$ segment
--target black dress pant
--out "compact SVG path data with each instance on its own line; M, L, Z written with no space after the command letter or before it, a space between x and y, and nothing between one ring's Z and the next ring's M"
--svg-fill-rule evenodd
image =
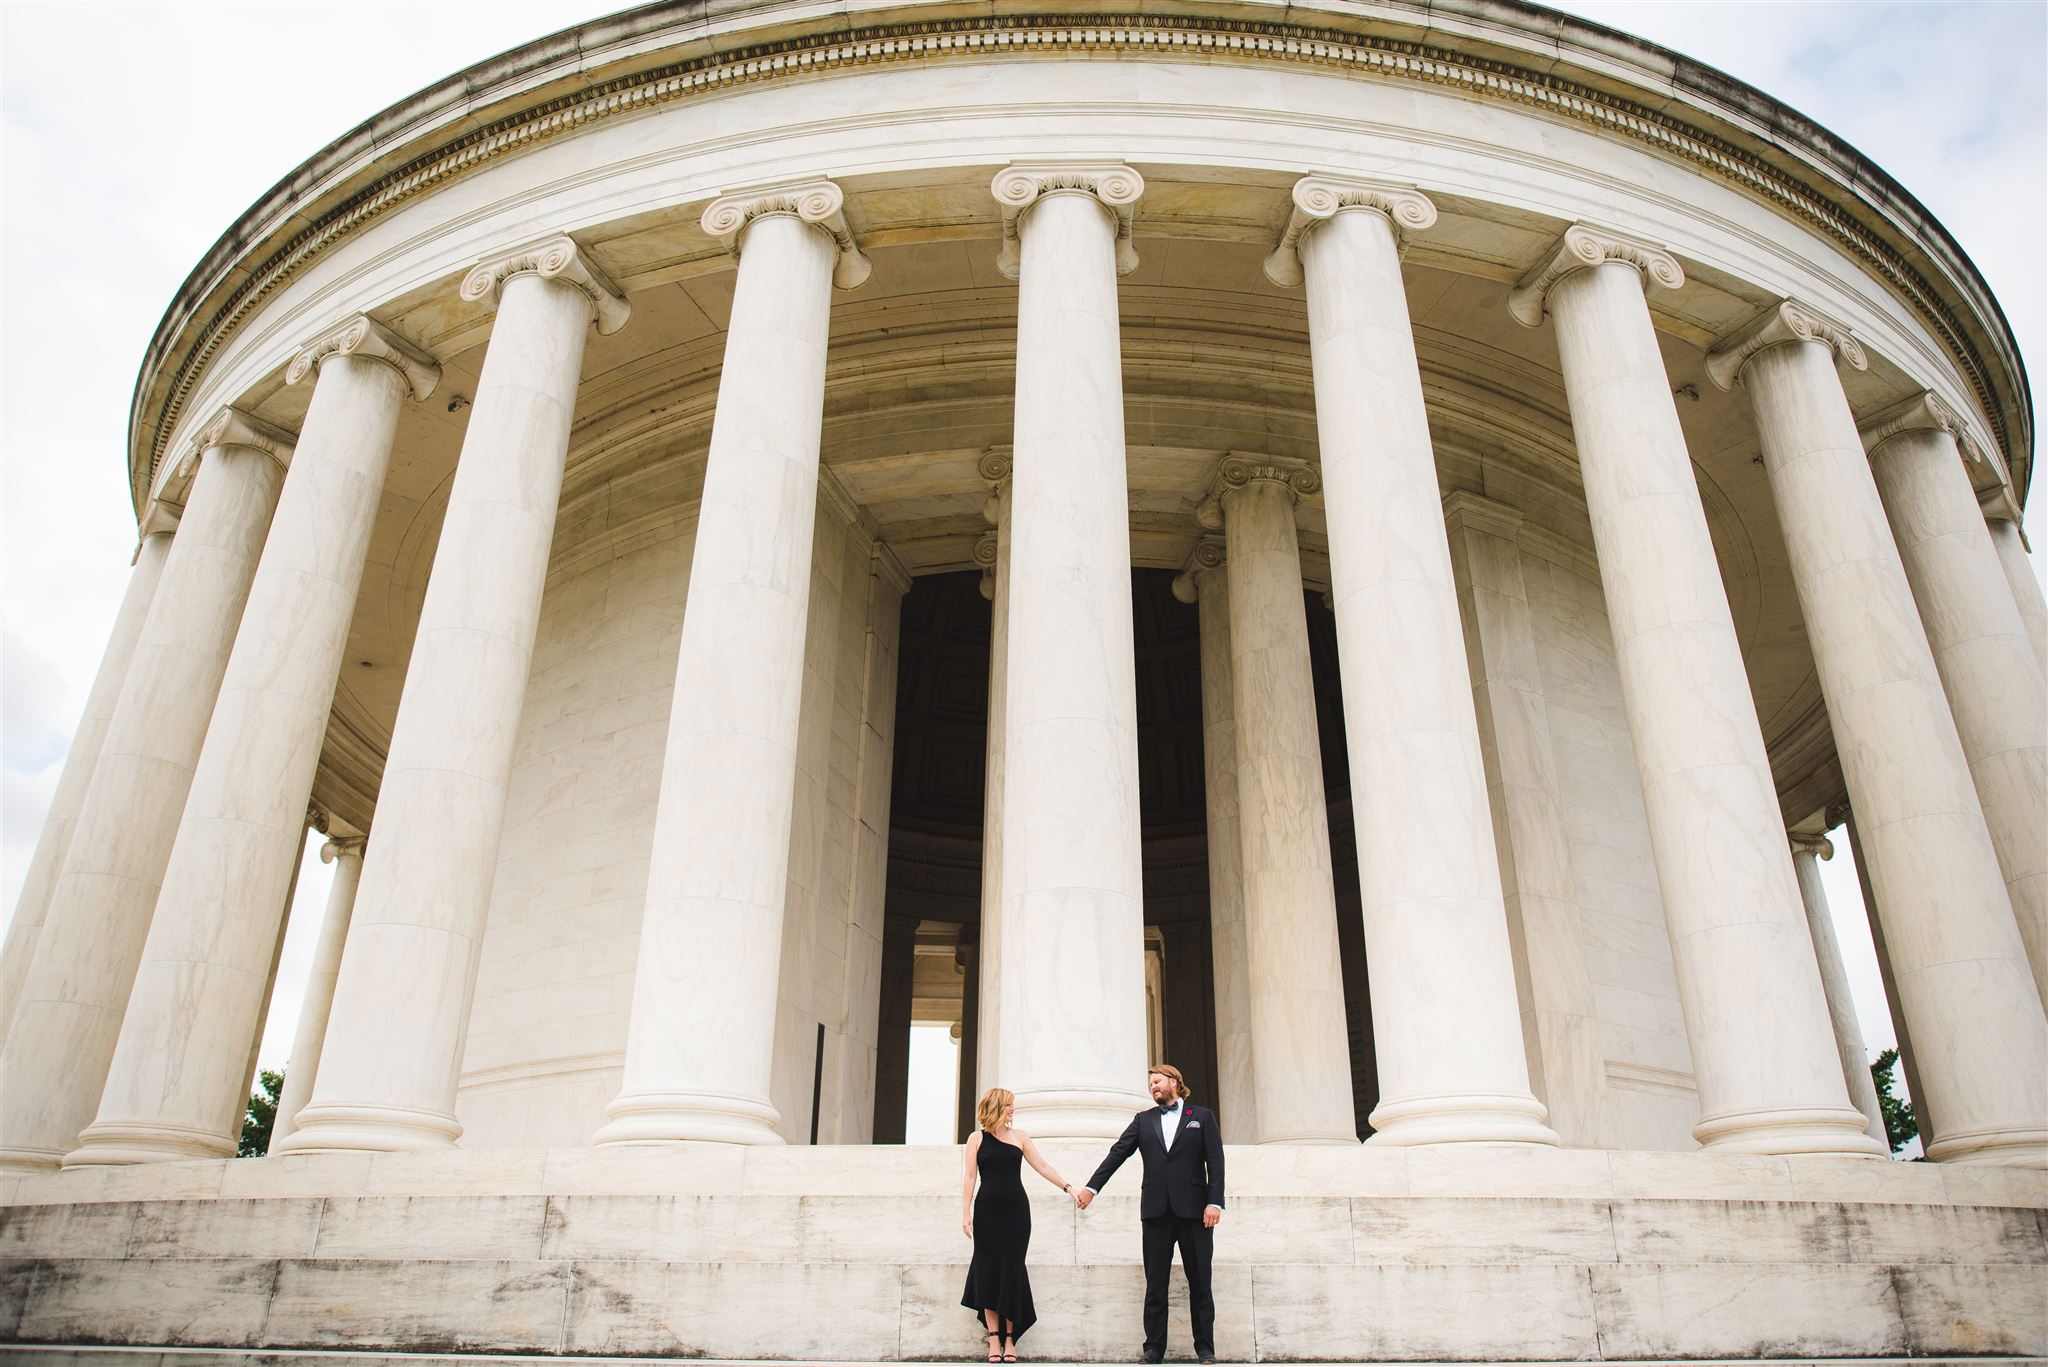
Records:
M1146 1288L1144 1308L1145 1352L1163 1354L1166 1347L1168 1293L1173 1251L1178 1244L1188 1285L1194 1346L1197 1353L1213 1350L1214 1305L1211 1289L1212 1230L1204 1226L1201 1217L1183 1218L1170 1215L1141 1220Z

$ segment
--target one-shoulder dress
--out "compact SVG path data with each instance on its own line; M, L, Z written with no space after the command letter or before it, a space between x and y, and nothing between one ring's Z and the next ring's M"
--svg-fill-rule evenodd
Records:
M1031 1232L1030 1206L1021 1181L1022 1150L983 1131L977 1157L980 1183L973 1203L974 1247L961 1304L979 1315L989 1309L1013 1325L1009 1336L1020 1339L1036 1319L1025 1263Z

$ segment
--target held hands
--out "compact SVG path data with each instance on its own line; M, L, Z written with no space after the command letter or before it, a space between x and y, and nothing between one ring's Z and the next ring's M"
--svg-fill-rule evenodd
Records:
M1078 1208L1085 1211L1091 1205L1096 1193L1085 1188L1076 1190L1073 1194Z

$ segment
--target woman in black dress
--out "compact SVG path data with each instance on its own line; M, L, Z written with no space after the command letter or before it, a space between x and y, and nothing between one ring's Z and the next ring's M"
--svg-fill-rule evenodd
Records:
M1030 1136L1012 1128L1015 1096L1004 1088L991 1088L981 1097L977 1106L978 1130L965 1144L961 1228L974 1244L962 1305L978 1313L988 1333L990 1362L1017 1362L1015 1344L1036 1320L1025 1263L1031 1232L1030 1206L1021 1181L1021 1166L1026 1161L1043 1177L1072 1197L1075 1189L1060 1178L1038 1152Z

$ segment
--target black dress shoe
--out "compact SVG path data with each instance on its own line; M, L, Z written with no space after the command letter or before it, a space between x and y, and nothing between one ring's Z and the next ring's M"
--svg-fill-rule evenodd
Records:
M1217 1358L1213 1351L1198 1351L1196 1358L1197 1363L1209 1364L1213 1364L1217 1362Z
M1145 1350L1141 1355L1140 1362L1146 1364L1158 1364L1163 1363L1164 1359L1163 1351Z

